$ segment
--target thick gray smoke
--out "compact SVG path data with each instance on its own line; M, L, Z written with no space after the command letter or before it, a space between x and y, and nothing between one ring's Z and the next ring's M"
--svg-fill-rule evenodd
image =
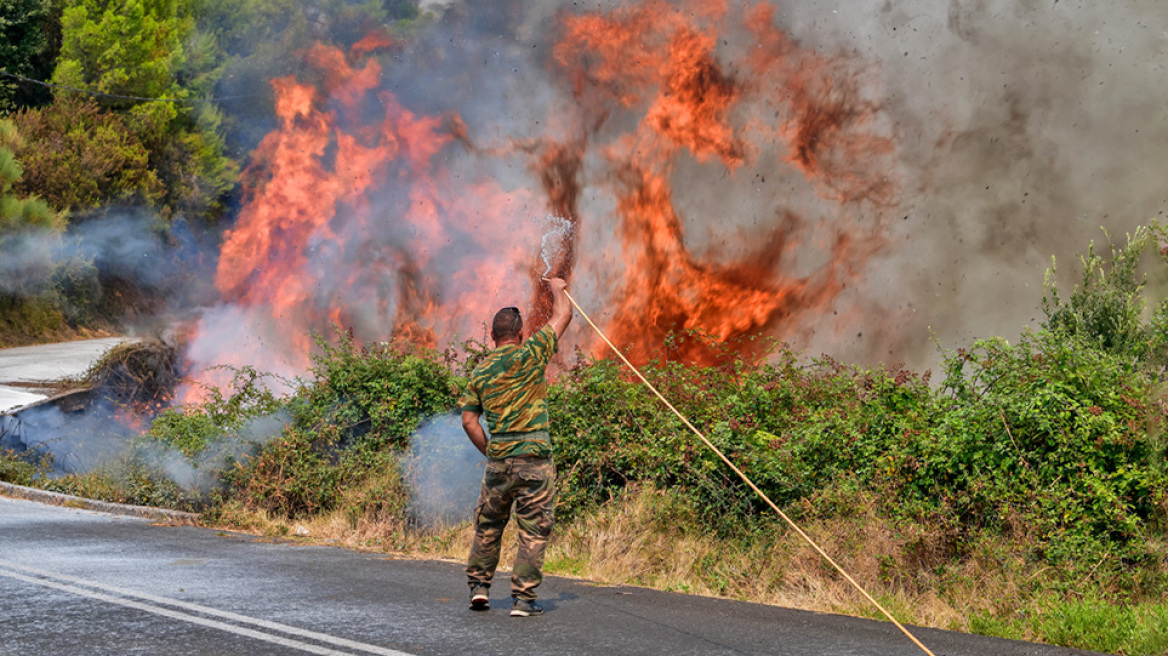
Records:
M800 316L804 326L776 336L813 355L823 352L845 361L904 363L917 369L935 365L934 337L948 349L991 334L1012 338L1040 321L1042 274L1056 255L1064 284L1074 282L1075 258L1106 227L1117 237L1163 212L1168 196L1159 145L1167 138L1168 68L1160 66L1168 40L1168 5L1131 0L1102 4L1025 0L975 0L831 3L779 0L774 19L800 47L854 64L864 98L878 107L872 129L896 144L887 176L899 190L890 205L850 216L851 225L879 226L855 238L872 241L877 254L842 281L844 288L830 309ZM539 181L523 148L579 138L565 85L551 59L563 12L611 11L637 3L455 2L424 3L438 17L398 51L382 57L381 85L418 116L459 116L458 137L430 162L449 171L442 183L447 198L475 198L472 186L489 180L509 192L516 224L505 230L483 225L474 211L450 219L462 227L437 236L433 250L417 253L405 246L427 229L400 219L415 197L407 185L388 184L372 197L374 225L351 227L342 209L329 225L344 245L312 242L304 275L319 274L307 291L330 303L339 299L360 339L385 339L419 285L436 291L438 302L480 290L492 306L522 303L531 296L526 269L484 276L476 264L503 249L525 249L541 271L539 232L515 229L547 215L553 181ZM829 258L837 211L788 165L773 157L749 161L737 170L681 157L671 175L686 249L712 267L749 255L751 247L772 237L784 212L798 213L810 229L783 266L799 277ZM641 117L613 115L579 166L573 294L603 322L612 293L625 283L606 148ZM209 312L195 363L213 365L220 350L245 353L262 368L302 367L273 345L301 328L279 316L272 331L251 309L226 305ZM749 72L728 65L755 46L733 2L716 53L725 75L745 80ZM438 312L437 337L464 337L488 318ZM397 281L369 272L369 262L401 272ZM377 288L377 303L361 299L362 289ZM566 341L567 350L584 334L576 330ZM371 124L383 116L370 110Z
M1100 3L1018 0L954 0L939 2L866 0L844 3L782 2L778 18L798 40L829 52L837 48L877 62L884 116L895 132L902 192L883 259L852 287L849 303L858 310L830 336L814 345L844 359L903 360L916 367L932 365L936 355L928 344L930 329L947 349L963 346L976 338L995 335L1011 338L1044 320L1040 309L1043 272L1057 256L1064 285L1077 280L1075 253L1085 251L1090 241L1106 241L1099 227L1105 226L1117 240L1150 218L1161 218L1168 204L1168 166L1159 146L1168 140L1168 68L1162 65L1168 44L1168 4L1134 0Z
M112 462L128 453L130 441L136 432L118 419L116 405L103 399L89 405L85 412L64 412L54 404L43 404L6 416L0 416L0 450L11 450L18 453L28 452L37 456L50 458L54 474L85 473Z
M409 512L421 525L430 528L446 526L469 519L473 512L482 478L483 457L470 442L462 428L460 416L451 414L436 417L421 425L412 437L409 453L401 462L403 478L409 483L412 493Z

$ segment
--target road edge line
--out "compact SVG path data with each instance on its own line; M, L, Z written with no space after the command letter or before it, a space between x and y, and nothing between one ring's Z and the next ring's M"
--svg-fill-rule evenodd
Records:
M162 520L191 525L197 524L198 514L162 508L115 503L84 498L0 481L0 495L56 506L86 509L113 514L156 520Z

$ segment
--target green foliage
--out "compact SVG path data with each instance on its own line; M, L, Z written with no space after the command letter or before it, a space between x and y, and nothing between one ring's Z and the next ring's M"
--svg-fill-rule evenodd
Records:
M79 88L86 88L109 94L161 98L175 92L174 75L186 63L182 44L193 28L192 19L179 15L177 2L173 0L75 0L67 3L62 15L63 40L57 67L53 77L54 83Z
M456 383L447 362L439 354L423 349L414 349L401 344L382 342L359 348L349 335L341 333L334 345L317 339L318 354L313 359L314 383L302 390L304 416L352 428L376 443L400 447L408 446L408 440L421 421L453 407Z
M46 458L36 462L31 462L27 459L21 457L9 450L0 451L0 481L17 485L28 486L33 485L37 480L45 477L51 469L51 462Z
M67 325L65 316L56 303L51 300L51 295L40 295L29 297L22 295L0 294L0 347L15 346L33 342L60 331Z
M0 288L0 335L38 335L58 330L65 321L56 298L56 289L44 283L52 272L53 263L48 253L30 245L40 235L57 236L63 226L64 215L50 209L48 205L37 197L21 193L16 187L25 171L15 154L26 142L12 121L0 118L0 255L7 258L20 257L20 266L5 273L6 278Z
M0 0L0 70L33 79L46 79L52 71L52 63L59 45L60 34L59 23L59 10L53 0ZM24 107L38 105L48 101L51 96L44 87L7 78L0 78L0 114Z
M22 197L13 189L24 175L24 168L18 160L16 153L26 142L12 121L0 119L0 239L4 238L5 234L34 229L59 230L63 225L63 215L53 211L42 201L34 197Z
M1040 537L1039 551L1055 564L1091 554L1138 557L1148 525L1160 511L1162 491L1168 480L1161 465L1163 449L1158 437L1164 417L1162 408L1150 402L1154 382L1135 366L1132 359L1095 348L1096 340L1041 331L1012 346L998 339L979 342L972 351L961 350L947 358L945 388L950 393L931 439L923 443L912 464L913 477L902 474L920 495L933 497L957 511L963 522L1004 529L1021 520Z
M224 56L212 34L197 31L195 19L182 4L169 0L69 0L62 16L62 48L53 80L64 86L120 96L181 100L209 96L222 73ZM165 217L180 212L198 216L214 216L222 209L223 196L233 187L239 166L223 154L223 141L218 133L221 117L217 109L206 103L154 102L99 95L104 105L125 113L126 122L148 154L148 166L166 191L159 209ZM61 91L58 95L71 96L72 92Z
M198 405L168 409L155 418L143 439L174 447L190 459L197 458L207 447L237 434L248 420L274 413L285 405L286 400L273 392L269 383L270 377L248 366L232 370L233 376L228 391L211 385L204 389L205 397Z
M970 632L975 634L1014 640L1021 640L1025 638L1025 629L1018 621L982 613L977 613L969 618Z
M775 363L751 367L736 359L720 367L700 368L673 363L649 365L642 371L670 402L778 503L785 506L824 493L834 485L881 484L888 468L886 453L922 426L931 398L926 382L908 372L848 368L826 359L801 368L789 351L780 351ZM629 482L646 482L684 494L702 518L733 532L768 511L743 482L645 388L628 379L621 367L609 361L583 361L567 373L551 391L550 400L558 462L567 479L560 497L565 515L604 501Z
M1054 261L1045 276L1042 306L1047 318L1045 326L1048 330L1065 336L1089 340L1098 348L1114 354L1144 356L1149 350L1149 328L1143 321L1144 300L1141 293L1146 281L1138 273L1141 255L1152 241L1153 235L1147 228L1139 227L1128 239L1127 245L1121 248L1110 242L1111 257L1109 262L1095 252L1094 242L1090 244L1087 254L1081 255L1082 277L1067 301L1061 301L1056 280L1057 272Z
M335 345L318 340L319 353L314 357L314 382L304 385L289 406L294 419L283 436L265 445L257 454L238 465L228 478L247 504L293 518L333 509L349 488L387 465L394 452L408 445L409 437L422 421L454 406L456 386L448 361L433 352L416 351L385 343L359 348L348 335L340 334Z
M1036 618L1036 629L1046 642L1063 646L1133 656L1157 656L1168 652L1168 604L1151 604L1135 606L1117 605L1108 600L1090 596L1083 599L1052 604Z
M348 480L342 475L350 468L341 465L333 457L342 432L333 425L322 425L316 431L294 427L284 435L265 446L255 455L239 465L237 469L228 473L228 480L247 505L290 517L299 517L332 509L340 496L342 481Z
M1091 344L1043 332L1015 346L990 339L946 358L946 379L938 391L907 371L850 368L825 359L800 368L789 353L758 368L691 368L673 364L645 367L647 378L770 497L796 517L847 517L857 492L879 493L890 516L908 518L948 517L955 545L967 531L1026 531L1035 536L1033 555L1064 567L1110 554L1113 562L1144 557L1144 537L1162 512L1166 478L1159 432L1163 410L1148 401L1153 382L1127 359L1094 348ZM554 438L563 479L560 500L565 515L607 500L630 482L649 482L689 498L702 522L731 531L771 514L738 479L644 388L631 382L615 363L585 362L571 369L551 391Z
M60 98L50 106L16 113L13 118L27 139L18 151L27 168L20 188L28 193L34 191L55 207L78 211L88 210L110 203L155 203L163 198L165 191L157 173L150 166L150 151L128 123L129 116L103 110L92 100Z

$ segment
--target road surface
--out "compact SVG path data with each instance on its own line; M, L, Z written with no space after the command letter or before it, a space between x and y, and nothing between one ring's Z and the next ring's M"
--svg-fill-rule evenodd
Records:
M332 654L429 655L556 654L573 655L658 654L684 655L729 654L909 656L924 653L888 623L550 577L540 589L545 615L532 618L510 618L505 575L495 587L489 612L468 611L462 567L457 563L404 560L336 548L307 546L196 527L157 525L148 520L0 497L0 655L115 655ZM912 630L937 656L1067 656L1084 652L927 629Z
M83 374L110 349L127 339L116 337L62 343L0 349L0 413L42 400L48 396L36 386L41 383L48 383Z

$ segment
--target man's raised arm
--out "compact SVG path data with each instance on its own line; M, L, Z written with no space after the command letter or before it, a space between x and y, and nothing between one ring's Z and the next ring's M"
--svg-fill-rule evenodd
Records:
M563 279L555 278L547 280L552 292L552 313L549 322L555 332L558 340L563 334L573 317L572 305L565 293L567 284Z

